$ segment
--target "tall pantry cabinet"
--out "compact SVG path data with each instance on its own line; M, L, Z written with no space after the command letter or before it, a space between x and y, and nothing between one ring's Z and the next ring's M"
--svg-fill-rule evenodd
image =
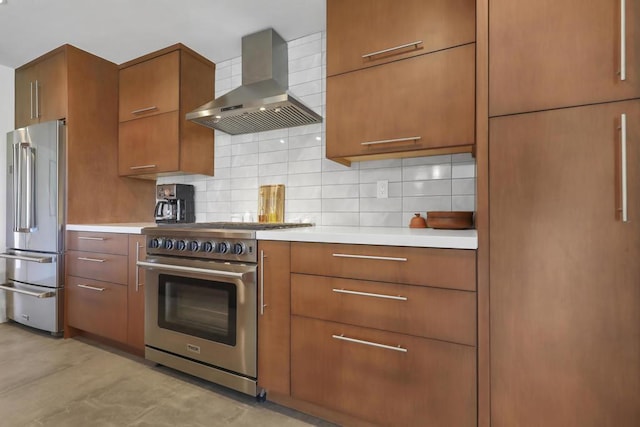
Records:
M574 0L528 2L523 0L489 0L489 186L490 377L492 426L640 426L640 42L640 3L635 1L597 0L587 3Z

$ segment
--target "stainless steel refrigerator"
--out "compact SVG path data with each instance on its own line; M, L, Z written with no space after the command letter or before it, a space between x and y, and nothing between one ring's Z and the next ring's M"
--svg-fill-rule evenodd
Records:
M7 317L17 322L58 335L63 331L64 238L65 208L65 126L63 121L51 121L18 129L7 134L7 144L6 235L7 249L0 257L6 259L6 280L0 286L7 294Z

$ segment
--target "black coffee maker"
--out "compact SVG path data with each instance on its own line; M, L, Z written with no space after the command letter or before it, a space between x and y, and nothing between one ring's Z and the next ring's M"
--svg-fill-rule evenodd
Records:
M194 199L194 186L185 184L164 184L157 185L156 192L157 203L155 209L155 219L156 223L190 223L195 222Z

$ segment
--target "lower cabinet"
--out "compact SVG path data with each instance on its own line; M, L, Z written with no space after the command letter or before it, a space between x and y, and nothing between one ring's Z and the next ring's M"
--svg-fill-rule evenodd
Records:
M380 425L399 426L476 426L476 356L475 347L331 322L298 316L292 316L291 380L292 396L331 409Z

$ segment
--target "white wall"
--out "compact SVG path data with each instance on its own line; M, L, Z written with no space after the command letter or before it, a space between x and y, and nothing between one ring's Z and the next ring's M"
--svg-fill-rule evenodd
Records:
M196 221L229 221L233 215L249 212L256 219L258 187L265 184L285 184L285 220L290 221L309 219L317 224L329 225L380 226L406 227L415 212L425 213L430 210L475 210L475 160L468 154L449 155L355 163L350 167L343 166L325 158L325 123L288 129L233 136L217 131L215 135L215 177L196 175L160 178L157 183L186 183L194 185L196 190ZM326 93L326 38L322 32L288 42L290 91L324 117ZM241 57L216 64L216 96L220 96L241 84ZM377 180L388 180L389 199L375 198Z
M5 227L6 173L6 133L14 129L14 70L0 65L0 137L2 142L0 146L0 250L4 251L6 243ZM0 322L6 322L6 300L4 291L0 291ZM5 264L4 260L0 260L0 279L4 283L5 269Z

